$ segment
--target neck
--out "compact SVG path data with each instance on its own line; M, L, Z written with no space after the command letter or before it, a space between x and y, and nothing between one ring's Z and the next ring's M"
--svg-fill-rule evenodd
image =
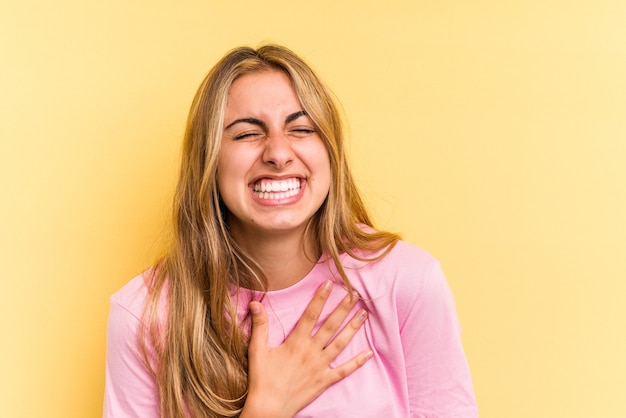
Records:
M315 264L319 255L311 239L305 240L304 230L286 233L259 233L241 232L231 229L236 242L253 260L259 264L267 278L268 290L280 290L293 285L305 277Z

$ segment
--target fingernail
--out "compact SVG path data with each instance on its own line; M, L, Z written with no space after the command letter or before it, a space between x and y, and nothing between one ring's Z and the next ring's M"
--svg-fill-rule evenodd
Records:
M366 319L367 315L367 311L363 309L362 309L358 312L357 319L360 321L364 321Z
M366 352L364 355L364 356L366 360L370 359L373 355L373 351L369 350L371 351Z
M352 302L356 302L360 298L359 294L355 291L354 290L351 294L351 300Z
M331 291L330 290L332 286L332 282L329 280L323 284L322 290L325 292Z
M257 302L253 302L249 304L249 309L252 314L257 314L261 312L261 308L259 303Z

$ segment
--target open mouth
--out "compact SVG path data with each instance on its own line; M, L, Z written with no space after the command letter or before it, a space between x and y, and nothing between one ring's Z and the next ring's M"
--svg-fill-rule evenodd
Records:
M301 179L295 178L284 179L280 180L262 179L253 184L253 193L259 198L273 200L283 199L297 195L301 189Z

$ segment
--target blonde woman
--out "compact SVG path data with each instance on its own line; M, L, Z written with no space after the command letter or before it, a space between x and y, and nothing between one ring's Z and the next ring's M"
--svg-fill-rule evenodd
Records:
M191 108L185 136L180 174L174 204L174 237L169 251L154 267L131 281L112 297L107 340L107 373L104 410L105 418L143 417L239 417L243 418L314 417L475 417L477 411L468 367L461 344L454 302L438 263L425 252L400 240L397 235L375 229L355 186L346 160L340 116L328 90L305 62L285 47L269 45L257 49L237 47L214 66L199 88Z

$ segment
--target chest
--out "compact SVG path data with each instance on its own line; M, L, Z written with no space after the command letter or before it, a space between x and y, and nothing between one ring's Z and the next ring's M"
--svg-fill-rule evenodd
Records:
M347 319L346 323L359 308L366 308L370 314L364 325L357 332L343 352L331 363L331 367L335 367L347 361L363 351L370 349L374 352L373 357L363 366L351 375L327 389L323 394L298 413L294 418L317 417L344 417L377 418L381 417L398 418L408 416L408 398L407 381L405 373L405 358L396 323L391 317L386 322L383 312L378 312L375 305L359 302ZM304 306L297 306L279 311L272 311L271 299L267 305L270 332L269 337L270 345L276 346L281 344L295 327L304 310ZM320 318L320 325L327 318L341 298L339 297L328 301L327 305Z

